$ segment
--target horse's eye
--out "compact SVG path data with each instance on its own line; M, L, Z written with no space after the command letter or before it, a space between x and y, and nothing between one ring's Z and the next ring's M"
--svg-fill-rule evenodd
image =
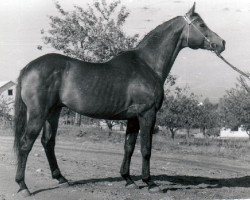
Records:
M200 27L204 28L205 26L205 24L203 22L201 25L200 23Z

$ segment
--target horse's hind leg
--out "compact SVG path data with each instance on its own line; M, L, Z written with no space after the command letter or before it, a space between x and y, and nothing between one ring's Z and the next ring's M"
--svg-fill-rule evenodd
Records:
M124 154L124 158L122 163L120 172L122 177L126 180L126 187L129 188L137 188L139 187L135 184L130 175L130 164L132 155L134 151L135 146L137 137L139 130L139 123L137 118L132 118L134 119L129 119L127 125L125 142L124 149L125 153Z
M40 132L44 123L44 120L41 113L33 112L29 112L28 115L27 123L26 127L25 132L21 139L20 146L18 152L18 163L16 177L15 179L17 183L18 183L20 187L19 192L21 192L23 197L24 196L28 196L31 194L30 193L25 183L25 172L27 160L29 154L32 148L34 143Z
M58 166L56 158L54 149L55 145L56 131L57 133L58 124L61 108L58 108L58 109L50 114L47 120L44 125L42 138L41 139L42 144L45 150L46 155L48 160L52 175L52 178L57 179L59 182L59 184L67 183L68 181L62 175Z

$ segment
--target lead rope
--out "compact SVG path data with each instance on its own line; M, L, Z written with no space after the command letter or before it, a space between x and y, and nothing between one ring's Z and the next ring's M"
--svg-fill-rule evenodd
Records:
M243 76L250 80L250 76L236 67L227 61L224 57L219 54L215 54L221 59L234 70Z
M188 28L187 43L187 47L188 45L190 28L189 26L192 25L209 43L211 46L211 41L198 29L192 22L196 19L190 20L187 15L185 15L184 18L187 23L188 23ZM218 55L215 51L214 53L222 60L234 70L243 76L250 80L250 76L233 65L227 61L224 57L219 54Z

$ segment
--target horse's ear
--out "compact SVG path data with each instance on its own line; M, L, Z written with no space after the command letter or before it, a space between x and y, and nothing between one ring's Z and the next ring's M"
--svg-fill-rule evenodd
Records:
M187 15L191 16L192 15L195 13L195 9L196 3L195 1L192 7L187 13Z

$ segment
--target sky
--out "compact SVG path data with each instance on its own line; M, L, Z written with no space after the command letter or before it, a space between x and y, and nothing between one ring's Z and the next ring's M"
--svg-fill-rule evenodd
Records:
M0 81L12 80L15 81L21 69L32 60L46 53L55 52L55 50L49 47L45 47L41 52L36 47L42 43L40 32L42 28L49 29L49 15L58 15L54 5L55 0L14 0L8 1L4 0L0 0ZM250 0L196 0L196 12L199 13L210 29L215 32L226 41L226 49L222 55L241 70L250 72ZM236 79L239 75L224 63L214 54L208 51L185 48L181 51L176 60L170 73L177 76L177 83L180 87L188 85L193 92L204 97L208 97L213 101L217 101L225 94L225 90L235 87ZM190 9L193 4L194 0L121 0L122 4L129 8L130 14L124 27L124 31L130 35L137 33L142 37L158 25L177 16L183 15ZM92 3L92 0L57 0L65 10L72 10L74 5L85 7L87 3Z

